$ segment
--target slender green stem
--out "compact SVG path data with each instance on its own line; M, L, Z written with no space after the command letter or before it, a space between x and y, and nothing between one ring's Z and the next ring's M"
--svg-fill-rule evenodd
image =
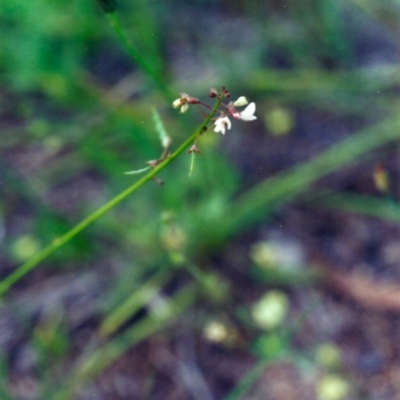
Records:
M37 265L48 257L54 252L104 215L153 178L166 167L184 151L201 133L206 127L214 114L221 104L221 100L218 99L213 109L196 131L183 142L172 154L139 180L91 214L60 237L55 240L49 245L28 260L4 279L0 283L0 296L6 293L12 285L32 270Z
M110 23L110 24L116 33L121 43L124 47L136 65L137 64L141 70L142 69L158 88L163 94L169 102L173 97L173 95L168 88L164 80L161 75L152 68L138 50L134 46L132 42L127 35L121 24L117 14L114 12L106 14Z

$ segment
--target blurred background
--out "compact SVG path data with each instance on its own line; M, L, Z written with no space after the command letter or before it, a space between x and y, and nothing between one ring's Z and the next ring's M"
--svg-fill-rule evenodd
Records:
M234 99L244 95L257 104L256 122L235 121L224 137L211 129L200 136L192 175L188 177L192 158L184 153L157 176L164 184L151 181L18 280L2 297L0 308L0 398L7 400L53 399L284 400L400 399L400 209L399 205L400 133L400 2L396 0L203 0L137 1L86 0L16 0L0 3L0 276L3 280L31 257L140 178L123 172L140 169L160 155L160 120L176 148L202 123L202 116L193 108L182 114L170 107L181 91L213 104L208 97L209 88L226 86Z

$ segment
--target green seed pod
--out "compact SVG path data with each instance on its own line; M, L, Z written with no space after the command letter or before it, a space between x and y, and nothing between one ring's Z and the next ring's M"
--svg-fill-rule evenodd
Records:
M117 8L117 0L97 0L98 3L101 9L106 13L114 13Z

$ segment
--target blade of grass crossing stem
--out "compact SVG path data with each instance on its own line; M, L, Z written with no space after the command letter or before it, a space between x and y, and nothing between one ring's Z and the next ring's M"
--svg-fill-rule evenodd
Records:
M156 131L158 135L163 149L169 147L171 140L166 130L160 115L156 108L152 108L152 118L154 125Z
M73 375L64 380L63 387L54 398L57 400L65 400L73 398L73 392L84 383L98 375L113 362L123 355L130 348L166 327L171 322L194 303L197 298L197 292L195 284L189 284L178 292L168 303L164 313L158 313L156 316L151 314L101 348L83 357L74 369Z
M143 284L133 293L117 308L106 317L100 327L99 332L102 337L107 337L114 333L117 330L128 320L142 307L158 294L161 289L169 279L172 272L170 269L163 269L156 272L148 281Z
M222 101L218 100L210 113L196 131L191 135L170 155L158 165L144 176L122 192L113 198L107 203L88 216L75 226L25 262L18 268L0 282L0 296L6 293L10 288L14 284L57 250L108 212L153 178L181 154L198 136L208 124Z

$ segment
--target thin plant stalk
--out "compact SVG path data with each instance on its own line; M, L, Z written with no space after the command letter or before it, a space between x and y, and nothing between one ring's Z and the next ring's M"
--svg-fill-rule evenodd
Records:
M196 131L183 142L172 154L162 161L148 173L118 195L113 198L107 203L88 216L75 226L50 244L42 250L30 258L18 268L0 282L0 296L5 294L10 288L14 284L36 267L36 266L47 258L58 249L68 242L81 232L87 228L119 204L133 193L155 177L184 151L205 129L222 101L218 99L213 109Z

